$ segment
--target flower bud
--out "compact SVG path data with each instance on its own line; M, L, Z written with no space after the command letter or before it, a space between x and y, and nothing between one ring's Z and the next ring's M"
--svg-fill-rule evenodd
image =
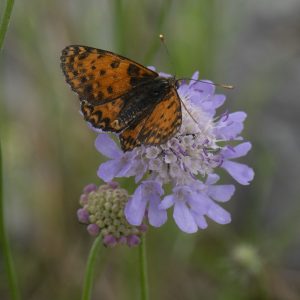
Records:
M113 247L119 244L126 244L130 247L138 245L141 240L140 236L147 230L147 224L142 224L137 227L129 224L124 215L124 208L129 199L128 192L124 189L119 187L119 183L114 182L105 184L98 187L94 184L87 185L84 189L79 202L82 207L77 211L77 215L79 222L87 225L87 230L91 236L97 236L101 234L103 243L106 247Z

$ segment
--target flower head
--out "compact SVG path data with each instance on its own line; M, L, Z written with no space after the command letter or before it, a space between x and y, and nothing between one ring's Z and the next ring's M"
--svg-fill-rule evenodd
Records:
M138 227L130 225L124 217L124 207L130 197L125 189L120 188L118 184L114 182L109 183L98 187L93 184L89 185L84 188L83 193L80 198L80 203L82 207L77 212L78 221L87 225L87 230L91 236L95 236L100 234L103 238L102 240L104 245L112 247L118 244L126 244L129 246L134 246L140 244L140 236L146 229L146 225L142 224L142 219Z
M125 214L129 224L140 225L146 212L151 226L161 226L167 219L167 209L174 207L173 214L174 219L179 228L185 232L191 233L207 227L206 219L209 218L220 224L230 223L230 214L223 209L218 203L228 201L234 193L234 185L218 185L219 176L215 173L221 168L227 171L239 184L247 185L254 178L254 172L250 167L232 160L246 155L251 148L251 143L242 141L241 133L244 127L243 123L246 117L244 112L230 113L226 111L219 116L215 116L218 108L224 104L225 95L215 94L215 88L209 81L205 82L195 81L199 78L197 71L190 82L182 82L177 91L182 102L182 124L179 132L165 143L157 146L147 146L143 145L128 152L123 153L112 139L106 134L100 133L96 140L96 149L110 159L101 164L98 170L98 176L105 181L109 181L116 177L127 177L134 176L136 181L139 185L126 205ZM172 186L172 193L164 197L164 187L167 183Z

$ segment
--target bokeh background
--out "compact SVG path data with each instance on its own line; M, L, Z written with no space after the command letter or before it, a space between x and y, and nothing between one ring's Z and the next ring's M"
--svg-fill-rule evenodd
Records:
M225 207L232 213L232 223L225 226L210 223L207 230L191 235L181 233L170 217L168 224L159 229L152 229L147 233L150 289L150 298L159 300L178 299L248 300L265 299L300 300L300 155L300 117L300 4L299 0L190 0L186 1L174 0L88 0L29 0L16 2L0 62L0 131L3 150L4 174L5 216L23 299L42 300L80 299L83 275L87 256L93 240L76 220L79 196L84 185L91 182L100 183L96 175L97 166L104 159L94 148L95 134L87 128L80 115L77 97L66 84L59 65L60 52L67 44L83 44L113 51L134 59L146 65L154 65L161 71L174 72L170 66L172 60L178 76L189 76L198 69L202 78L234 84L234 91L218 90L227 95L227 105L230 110L245 110L248 115L244 136L253 143L253 149L245 161L255 169L256 175L252 185L245 187L237 186L237 193ZM138 249L118 248L100 250L93 299L139 299ZM2 262L0 261L0 299L10 299ZM161 31L165 34L171 60L160 45L158 35ZM120 181L132 191L132 181ZM5 1L1 1L0 8L2 12ZM233 182L228 176L224 182Z

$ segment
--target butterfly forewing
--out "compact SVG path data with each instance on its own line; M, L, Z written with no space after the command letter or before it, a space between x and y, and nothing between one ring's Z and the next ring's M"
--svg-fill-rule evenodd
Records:
M94 105L102 104L125 94L136 86L148 80L151 80L159 75L155 72L135 62L121 56L105 50L82 46L67 46L62 52L61 61L61 65L67 81L71 87L79 96L81 100L85 100Z

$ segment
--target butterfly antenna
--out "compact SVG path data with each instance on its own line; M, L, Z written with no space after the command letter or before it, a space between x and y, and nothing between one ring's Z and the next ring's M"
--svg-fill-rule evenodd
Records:
M188 78L181 78L177 80L180 81L184 80L193 81L200 82L204 83L227 89L234 89L234 86L233 85L225 84L211 82L203 80L199 80Z
M159 36L161 43L162 43L169 58L172 69L175 70L174 64L173 63L173 59L172 61L171 56L169 52L169 51L165 42L165 39L163 34L160 34ZM198 123L187 108L183 101L180 98L180 101L182 104L184 108L189 115L196 124L198 124ZM176 72L174 72L175 76L176 79ZM184 80L183 78L182 80Z
M187 108L184 102L180 99L180 101L186 111L192 119L198 126L199 124L190 112Z
M165 42L165 38L163 34L159 34L159 38L166 52L169 59L170 64L173 72L172 72L175 76L176 78L176 72L175 65L169 51L167 46Z

